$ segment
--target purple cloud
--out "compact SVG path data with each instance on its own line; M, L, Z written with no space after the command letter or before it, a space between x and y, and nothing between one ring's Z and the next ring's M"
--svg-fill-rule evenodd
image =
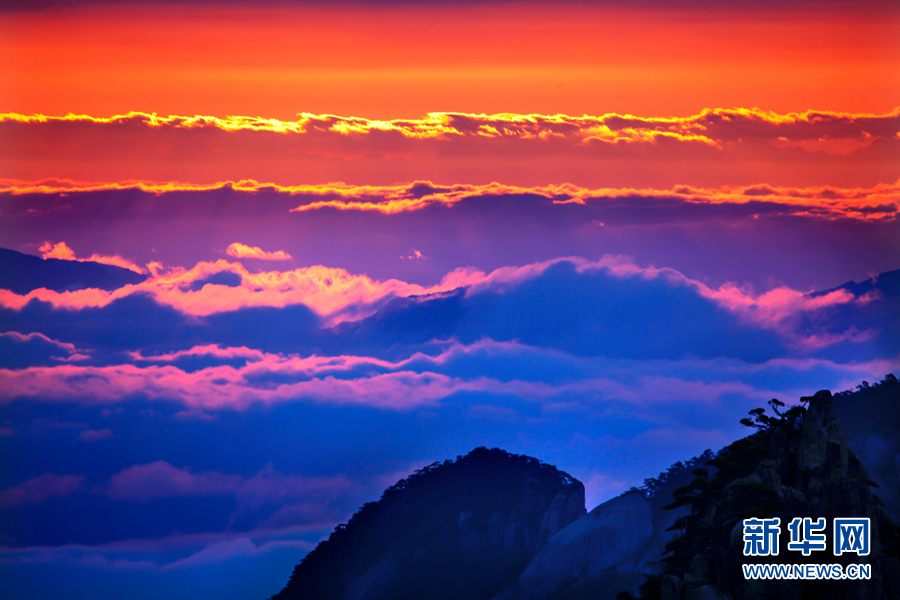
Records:
M108 439L114 436L113 432L108 428L98 430L88 429L81 432L78 437L79 440L89 442L98 441Z
M68 497L83 490L86 477L78 475L59 475L52 473L47 473L28 480L16 486L0 491L0 508L11 508L42 503L49 499L59 497Z
M241 477L213 472L192 473L189 468L179 469L164 461L156 461L151 463L131 466L113 475L106 487L106 494L115 499L126 500L147 501L162 498L229 495L240 485Z

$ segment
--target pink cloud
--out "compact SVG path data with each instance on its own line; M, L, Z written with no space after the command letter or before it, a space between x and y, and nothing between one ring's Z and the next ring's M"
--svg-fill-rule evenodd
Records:
M57 259L70 261L87 262L94 262L121 267L122 268L128 269L140 274L144 274L148 272L132 262L117 255L110 256L106 255L93 254L88 258L77 258L73 250L67 246L65 242L60 242L55 245L48 241L39 248L42 258L47 259Z
M149 366L121 365L100 367L64 365L13 370L0 369L0 401L23 397L65 398L96 404L118 403L130 398L145 397L154 400L180 401L190 408L205 410L235 409L242 410L254 403L269 404L300 400L329 403L366 405L384 409L405 410L432 404L454 392L473 385L441 374L399 371L354 379L339 379L328 373L341 373L360 365L370 365L374 368L392 367L393 363L358 357L311 357L307 359L267 355L267 359L238 368L227 366L216 366L188 373L173 366ZM251 382L256 377L273 373L316 378L269 387L261 387Z
M62 342L51 338L39 332L35 332L27 334L23 334L13 331L0 333L0 337L6 337L21 343L26 343L38 339L50 344L54 345L74 356L78 350L74 344ZM80 357L85 355L76 355Z
M9 508L42 503L49 499L57 497L68 497L83 490L86 477L78 475L59 475L52 473L47 473L28 480L16 486L0 491L0 508Z
M39 249L40 252L43 259L57 259L71 261L77 260L73 250L68 247L65 242L61 242L55 245L48 241L43 244Z
M273 252L267 252L258 247L245 245L240 243L232 243L227 247L226 252L228 255L236 258L249 258L263 260L288 260L292 258L290 254L284 251L280 250Z
M260 361L267 357L265 352L245 347L233 347L223 348L214 344L202 346L196 346L186 350L170 353L144 357L140 351L133 352L129 352L129 356L135 361L154 362L172 362L184 357L208 356L212 356L220 358L244 358L250 361Z
M354 275L343 269L315 266L286 271L250 272L240 264L221 260L214 263L201 262L191 269L175 268L164 270L158 264L150 265L153 277L137 285L128 285L113 291L91 289L63 292L39 289L20 296L7 290L0 290L0 306L19 310L33 299L49 302L57 308L76 309L105 306L118 299L137 293L149 293L159 302L194 316L205 316L220 312L260 306L281 307L302 304L328 319L329 325L366 316L391 299L445 290L447 286L425 287L393 279L382 281L372 279L365 275ZM196 291L190 291L190 284L225 270L241 276L242 284L236 287L209 284Z
M541 275L549 268L560 263L570 263L581 273L603 271L612 276L623 278L663 279L670 284L689 287L749 323L776 331L790 340L799 348L811 349L832 343L830 338L804 339L795 335L791 319L797 315L851 302L868 302L869 298L856 299L849 291L838 290L820 297L782 286L759 294L731 282L714 289L671 268L640 267L624 256L606 255L595 262L576 257L559 258L520 266L501 267L489 273L471 268L460 268L447 273L437 285L424 286L393 279L383 281L320 265L285 271L250 272L243 265L226 261L200 262L191 269L177 268L164 269L159 264L149 265L153 277L137 285L129 285L114 291L91 289L63 292L39 289L22 296L0 289L0 306L19 310L34 298L49 303L58 308L75 309L105 306L117 299L136 293L150 294L159 302L192 316L203 316L250 307L284 307L301 303L322 317L325 326L366 318L394 298L434 294L465 288L468 295L484 292L502 292ZM192 291L191 284L222 272L234 273L242 279L239 286L207 285Z
M113 475L105 488L107 495L115 499L145 501L162 498L229 495L237 489L241 482L240 476L226 475L214 471L194 473L188 468L179 469L164 461L157 461L152 463L131 466Z
M583 402L583 397L616 398L638 407L689 400L708 404L730 394L767 400L772 390L758 390L740 381L741 375L758 369L783 368L802 371L817 368L852 371L851 379L873 378L898 369L894 361L876 361L851 368L826 361L776 359L758 367L736 361L716 362L692 360L660 364L652 376L637 372L628 384L609 377L606 362L595 365L590 361L508 342L481 341L467 346L452 342L436 357L418 353L397 362L362 356L308 357L253 352L253 359L240 367L221 365L188 372L168 364L93 366L64 365L0 371L0 403L22 398L39 398L48 401L78 402L90 405L122 403L135 398L180 402L193 415L204 415L205 411L244 410L255 403L313 402L340 405L360 405L386 410L411 410L434 406L455 393L471 391L514 396L547 403L547 412L581 410L574 403ZM486 377L460 378L441 373L446 365L465 356L492 358L526 352L546 353L553 361L573 361L586 372L583 379L554 384L513 379L503 381ZM682 377L678 367L729 374L728 381L693 381ZM223 356L231 354L230 350L204 346L182 352L186 354L213 351ZM147 363L163 362L183 353L141 359ZM274 380L285 382L266 386L257 382ZM662 374L662 369L674 369L672 377ZM234 355L248 354L246 349L236 349ZM367 374L347 378L350 373Z
M419 261L427 260L431 260L430 257L424 255L418 250L412 249L410 254L406 256L400 256L401 260L421 260Z

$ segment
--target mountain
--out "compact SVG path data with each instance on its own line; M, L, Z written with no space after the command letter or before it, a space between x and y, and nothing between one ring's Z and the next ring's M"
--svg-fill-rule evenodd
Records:
M823 296L838 290L845 290L857 297L861 297L869 293L874 292L878 293L884 297L889 298L900 296L900 269L882 273L862 282L856 282L850 281L838 287L822 291L811 292L809 296L814 297Z
M713 475L704 469L697 470L693 482L675 492L674 506L688 507L690 512L675 523L681 534L667 545L663 573L649 577L641 589L641 597L650 600L680 600L740 598L828 598L836 600L886 600L900 596L900 527L892 522L882 502L870 490L874 484L846 440L831 392L823 391L801 401L809 407L797 406L781 414L777 400L769 403L776 415L767 416L762 408L751 412L753 419L744 420L759 431L722 449L710 464L718 469ZM741 566L748 563L785 564L866 564L871 566L870 580L777 580L745 579ZM780 518L784 533L780 539L778 556L744 557L744 518ZM871 547L867 555L848 554L835 556L832 525L834 518L865 518L870 520ZM796 517L826 518L826 548L805 558L800 551L789 551L786 525Z
M822 391L786 411L778 400L770 402L774 415L757 408L746 421L756 432L720 450L675 465L657 477L584 513L582 485L566 474L535 459L482 448L454 461L433 464L388 489L377 503L369 503L299 563L286 587L272 599L373 600L437 599L532 600L611 600L640 594L646 600L753 599L789 597L882 600L900 597L900 530L891 516L898 507L900 454L900 383L890 374L883 381L838 394ZM749 582L743 578L741 524L746 517L781 517L783 546L788 540L786 526L793 517L868 517L872 524L873 552L851 560L871 564L874 576L868 581ZM829 552L810 557L816 563L849 562ZM779 562L803 563L803 555L782 549Z
M17 294L24 295L35 289L44 288L59 292L93 288L111 291L129 284L136 284L144 281L146 277L125 268L88 261L83 262L54 259L44 259L12 250L0 248L0 289L7 289Z
M802 400L800 407L772 417L757 409L746 422L759 431L718 451L676 466L640 490L633 490L602 504L552 538L525 569L516 582L493 600L611 600L639 594L647 600L686 600L736 598L837 598L880 599L900 597L900 532L890 516L898 508L897 488L900 483L900 383L890 374L881 382L834 395L825 390ZM842 582L826 589L808 580L805 587L776 582L745 584L739 564L748 562L742 554L740 527L743 518L779 516L784 527L794 517L869 517L874 525L873 538L882 543L865 561L873 563L874 581L870 584ZM781 552L782 562L801 562L795 553ZM812 557L819 562L834 563L830 550L827 556ZM869 489L886 497L887 506ZM862 463L853 451L862 449ZM782 406L773 400L774 410Z
M864 381L855 390L836 393L833 400L851 449L865 467L869 475L879 486L876 491L894 522L900 522L900 382L894 375L888 374L883 381L872 384Z
M524 570L515 583L497 596L494 600L549 600L559 598L612 598L618 591L629 590L635 594L646 576L659 572L658 562L666 544L676 536L670 529L678 518L685 516L687 509L663 510L664 506L672 501L674 491L691 481L693 471L706 465L715 456L710 450L701 456L684 463L679 462L656 478L647 479L644 485L603 503L553 537Z
M511 583L551 537L584 514L584 486L571 476L533 458L511 454L498 449L479 448L453 461L432 464L390 487L377 502L368 503L345 524L337 527L328 540L322 542L297 565L286 587L272 600L306 599L325 600L415 600L488 599Z

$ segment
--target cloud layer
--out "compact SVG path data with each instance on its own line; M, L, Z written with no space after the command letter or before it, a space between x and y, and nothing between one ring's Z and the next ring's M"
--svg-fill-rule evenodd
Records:
M339 181L356 185L380 185L423 179L481 186L497 180L513 186L532 187L568 183L584 187L670 188L680 184L702 188L766 183L778 187L822 186L867 187L896 181L900 175L896 165L900 150L900 117L896 111L879 115L815 111L781 114L753 109L706 109L698 114L680 118L640 117L616 114L577 117L564 115L432 113L421 119L378 120L303 113L296 122L255 117L161 116L135 112L109 117L0 114L0 133L11 141L0 154L0 177L25 183L55 178L113 184L128 182L177 182L208 186L222 181L255 180L288 187Z
M249 258L263 260L291 260L291 255L282 250L272 252L264 251L259 247L246 245L238 243L231 243L226 250L226 254L238 259Z

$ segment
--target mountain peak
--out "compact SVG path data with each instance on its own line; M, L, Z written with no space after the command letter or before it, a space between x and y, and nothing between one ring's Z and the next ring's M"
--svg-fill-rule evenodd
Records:
M365 504L345 525L340 525L296 566L287 586L272 600L307 599L367 600L384 597L415 600L465 598L490 598L513 580L523 568L554 534L585 514L583 485L570 475L530 457L479 447L464 456L427 466L387 489L379 501Z

